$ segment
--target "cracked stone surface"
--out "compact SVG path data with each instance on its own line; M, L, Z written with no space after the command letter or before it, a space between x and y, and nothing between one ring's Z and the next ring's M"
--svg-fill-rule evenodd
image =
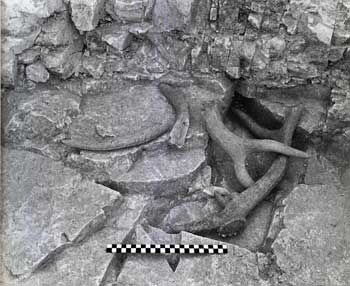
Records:
M348 246L350 240L349 229L349 190L338 188L331 185L318 185L314 186L298 185L284 201L286 207L283 215L285 228L282 229L272 246L273 251L276 256L276 262L282 273L278 278L277 286L280 283L289 283L292 285L347 285L350 277L348 271L350 263L350 254Z
M71 123L72 119L79 111L80 97L66 90L59 90L49 87L44 87L28 91L11 91L3 95L3 123L5 136L5 140L20 142L27 139L32 140L51 140L62 132L64 128Z
M98 286L103 285L109 279L115 282L115 278L111 274L113 271L115 256L105 252L107 244L123 241L132 230L141 213L144 206L147 201L140 195L135 197L126 197L122 204L118 208L114 215L107 220L104 228L91 235L81 243L72 245L66 249L61 253L50 263L42 271L38 271L26 279L16 280L12 277L8 277L8 285L13 286L30 286L67 285L85 285Z
M163 151L159 153L157 152L152 156L150 155L140 159L136 162L130 171L125 173L114 172L113 167L112 166L110 180L116 187L128 192L145 193L163 196L187 191L192 181L204 165L206 160L205 152L201 149L195 149L187 151Z
M224 255L182 256L175 273L169 267L165 258L157 256L148 257L137 255L128 258L117 280L118 285L132 286L143 285L182 285L190 283L194 286L199 285L252 285L266 286L270 283L260 278L255 254L245 249L232 245L228 245L228 254ZM220 244L220 242L188 233L181 232L181 244Z
M156 87L137 85L133 86L120 84L115 89L114 93L102 94L94 94L85 96L82 108L82 114L75 119L69 129L70 139L67 144L86 150L102 150L106 151L129 147L142 144L158 137L170 129L174 122L174 115L172 107L160 93Z
M97 25L100 18L103 15L104 9L105 0L96 0L92 1L88 0L70 0L70 4L72 11L72 19L75 25L79 30L84 31L90 31L94 29Z
M27 279L20 280L16 280L9 278L6 285L13 286L34 286L63 285L79 285L100 286L103 280L104 280L105 274L111 264L113 255L105 252L106 245L113 241L119 241L123 239L125 235L125 232L116 230L111 228L104 228L89 238L82 244L70 247L64 250L55 260L55 261L42 271L37 272Z
M4 231L3 237L4 247L4 260L6 266L14 276L24 274L34 270L54 254L61 250L71 242L79 242L102 226L106 219L109 211L119 205L122 199L119 193L99 185L83 180L79 174L71 169L65 167L60 163L29 152L3 149L4 173Z

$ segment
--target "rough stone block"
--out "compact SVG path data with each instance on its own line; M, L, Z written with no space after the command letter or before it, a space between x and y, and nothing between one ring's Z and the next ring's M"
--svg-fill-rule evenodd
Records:
M71 169L64 167L63 164L29 152L4 149L3 155L4 163L3 197L4 209L4 236L4 262L13 275L21 275L33 271L72 242L79 242L98 229L102 227L107 218L109 211L119 205L121 201L121 197L119 193L91 182L83 180L79 174Z
M94 29L97 25L100 19L104 12L104 7L106 0L70 0L70 3L72 11L72 19L75 25L79 30L84 31L90 31Z
M43 64L39 62L37 62L26 67L26 75L29 80L39 83L47 82L49 79L50 75Z

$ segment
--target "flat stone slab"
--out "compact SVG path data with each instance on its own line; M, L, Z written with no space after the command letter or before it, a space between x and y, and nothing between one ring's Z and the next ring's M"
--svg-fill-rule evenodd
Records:
M153 256L137 255L129 256L118 278L116 285L131 286L148 286L189 285L193 286L216 285L221 285L240 286L244 285L255 286L266 286L271 284L261 279L259 274L256 255L248 250L232 245L228 245L228 254L222 255L181 255L181 260L175 272L172 271L164 257L155 255ZM205 238L188 233L182 231L181 244L222 244L221 242Z
M62 163L53 161L45 157L29 152L3 149L3 203L4 207L3 228L3 257L5 265L13 275L20 275L29 273L36 269L70 244L81 241L103 226L108 216L109 211L118 207L122 201L122 197L118 192L85 180L74 170L64 167Z
M91 237L85 242L83 244L67 248L63 252L58 255L56 260L51 263L48 267L41 271L36 272L30 278L19 280L14 280L10 278L7 278L6 285L13 286L41 286L58 285L62 286L67 285L75 285L100 286L113 262L112 261L114 256L105 251L107 245L116 241L122 241L127 233L125 230L118 230L111 228L104 228Z
M278 285L302 285L309 286L318 285L326 286L330 285L335 286L345 286L349 284L350 278L350 253L349 249L350 241L350 234L349 230L350 218L350 191L329 185L318 185L312 186L302 185L298 185L284 201L286 207L283 215L285 228L282 229L272 246L276 258L276 262L282 274L278 275Z
M173 125L175 121L175 114L172 107L164 96L159 91L157 87L150 86L119 84L113 93L103 94L86 95L83 100L82 109L82 113L71 123L69 131L70 139L63 142L70 146L86 150L113 150L140 145L158 137L170 129Z
M71 123L73 117L79 113L79 107L81 98L77 95L67 90L63 89L59 90L48 86L43 87L30 90L18 91L13 91L3 94L3 114L4 138L5 140L17 143L27 139L33 141L46 140L51 140L56 136L63 132L67 125Z
M168 195L183 191L187 191L192 181L204 165L206 161L205 151L202 149L194 149L186 151L172 150L159 152L155 151L154 154L148 154L136 161L131 169L127 172L121 173L118 166L113 166L110 170L110 180L115 186L121 190L133 193L144 193L162 195Z

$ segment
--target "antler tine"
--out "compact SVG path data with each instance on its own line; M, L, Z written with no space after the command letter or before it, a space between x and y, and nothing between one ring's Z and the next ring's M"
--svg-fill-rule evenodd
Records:
M244 139L236 135L226 128L222 120L218 107L214 105L214 107L206 109L204 119L205 120L208 132L211 138L219 144L232 159L234 163L234 167L237 178L243 186L248 187L254 184L253 180L250 176L245 166L245 160L248 154L255 151L271 151L285 155L306 158L310 156L306 153L298 150L276 141L270 140ZM284 126L278 133L283 133L286 128Z
M242 220L251 210L255 208L257 204L267 196L270 192L280 181L285 173L287 165L287 158L284 156L279 156L272 165L265 175L252 186L239 195L239 198L233 198L224 210L224 214L221 216L227 217L231 217L231 220L221 225L218 231L220 234L225 236L233 233L239 233L243 228L242 224L243 220ZM291 143L293 134L302 113L303 108L299 106L290 109L286 117L285 123L281 129L282 135L282 141L287 144Z
M277 134L279 130L272 130L265 128L261 126L251 117L247 114L240 110L236 108L232 107L232 110L234 113L243 123L256 137L261 138L268 138L276 140L279 140L278 135L280 134Z
M261 126L250 116L242 111L236 108L232 107L231 109L233 112L252 133L257 137L263 139L270 139L278 141L283 141L284 132L285 132L287 124L292 121L298 123L304 109L300 104L293 107L289 108L286 115L286 120L281 128L275 130L271 130ZM291 145L285 142L284 143Z
M164 96L168 99L171 104L175 109L177 118L175 123L170 133L170 144L177 146L179 148L183 147L185 143L186 138L190 123L189 108L188 102L186 100L186 96L180 89L172 87L168 84L164 83L159 83L159 89Z

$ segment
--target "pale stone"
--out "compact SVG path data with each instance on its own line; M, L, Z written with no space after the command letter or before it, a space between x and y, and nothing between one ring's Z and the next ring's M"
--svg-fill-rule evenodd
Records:
M312 155L310 159L308 159L306 173L305 171L305 176L304 180L305 184L312 185L316 185L321 184L328 185L339 186L339 172L335 166L328 160L323 156L317 153L315 150L311 149L312 150L308 150L308 154Z
M164 196L187 191L191 183L204 164L206 159L204 150L200 149L195 149L187 151L176 151L178 150L156 152L152 155L145 156L138 160L130 171L125 173L114 172L114 168L119 166L112 167L110 171L110 179L116 187L124 191L158 195Z
M209 200L199 200L195 201L185 202L171 209L164 219L162 224L162 228L170 232L175 228L179 229L183 226L189 224L199 221L204 217L216 214L217 213L222 210L222 208L215 199L210 198Z
M162 1L156 1L153 10L153 23L157 31L161 31L182 30L189 30L191 22L193 19L193 15L196 8L195 5L197 1L191 0L166 0Z
M119 51L125 50L130 44L133 38L131 34L128 32L115 32L112 34L106 34L102 36L102 40L104 41L111 46Z
M332 44L336 46L337 46L341 45L346 46L346 44L350 38L350 29L349 25L350 13L350 2L346 0L340 0L342 1L338 1L337 10L337 15L332 40Z
M1 83L5 86L13 86L16 84L17 74L18 73L17 68L18 70L17 63L17 58L13 51L12 50L6 51L2 50L1 55Z
M170 37L169 35L160 33L154 30L146 35L149 39L157 49L162 57L166 60L171 68L175 70L182 71L185 69L187 61L189 60L189 56L192 48L189 42L184 39L178 39L174 37Z
M80 37L71 20L68 12L65 12L58 14L54 17L48 18L43 24L41 28L41 32L35 42L37 45L48 46L62 46L71 44L75 42Z
M92 235L81 243L72 245L57 256L53 261L49 262L46 268L35 273L27 279L21 280L8 279L8 286L42 286L57 285L62 286L71 285L78 286L82 285L93 286L98 286L102 285L109 279L115 282L115 276L113 273L115 265L114 263L116 259L115 255L108 253L105 250L108 244L122 243L133 229L135 223L138 219L146 202L142 197L127 197L124 202L115 213L113 218L107 219L106 227Z
M13 275L21 275L32 271L43 264L72 242L79 242L102 226L106 220L109 211L119 205L121 201L121 197L119 193L91 182L83 180L79 174L71 169L64 167L63 164L29 152L3 149L4 165L4 179L3 183L4 199L4 262Z
M17 11L20 13L30 14L42 18L48 17L54 13L60 11L64 10L64 5L62 0L22 0L24 1L18 0L2 0L3 4L5 8L13 11Z
M337 2L332 0L321 1L313 0L301 1L303 0L292 0L289 4L288 9L285 14L282 20L287 26L288 32L295 33L296 30L301 33L305 33L308 31L315 34L318 40L328 45L330 45L334 29L336 18L336 14Z
M349 80L345 80L343 81L339 80L338 83L342 85L339 89L339 87L332 89L331 96L332 105L329 109L329 116L328 120L332 121L334 120L342 122L350 122L350 112L349 114L350 106L350 91L349 93L350 82Z
M152 10L155 0L107 0L106 5L106 10L111 16L115 20L126 22L141 22L151 17Z
M58 47L53 50L47 48L43 48L42 51L41 58L43 63L49 71L53 73L58 75L64 79L71 77L75 73L79 72L81 62L83 43L80 39L76 39L73 43L66 46L62 46Z
M3 4L1 8L2 14L1 21L3 36L1 41L2 45L2 49L6 51L12 49L15 54L19 54L25 50L32 47L36 38L37 38L39 34L41 29L40 25L42 24L43 20L32 14L28 14L24 17L21 12L17 5L18 5L17 1L6 0Z
M27 64L31 64L38 60L40 56L40 49L36 48L34 48L26 50L18 56L18 60L20 63Z
M222 255L190 255L182 256L175 273L169 267L166 260L160 256L144 256L136 255L128 258L117 280L117 285L130 286L136 286L140 285L144 286L153 285L163 286L170 285L191 285L195 286L210 285L229 285L236 286L240 285L261 286L269 286L270 283L260 278L255 254L247 250L228 244L228 254ZM181 244L222 244L217 241L182 232L181 235Z
M105 70L105 59L104 57L94 56L88 56L90 57L84 56L82 62L83 71L88 73L89 74L95 79L99 79L104 74Z
M59 90L43 88L38 88L30 91L24 91L18 92L14 91L4 94L3 104L5 109L3 120L5 135L4 137L8 140L16 142L20 142L26 139L32 140L41 138L42 139L49 140L61 133L66 126L70 124L72 119L79 111L80 97L65 90Z
M90 31L94 29L97 25L104 11L104 5L107 0L70 0L70 3L72 11L72 19L75 25L79 30L84 31Z
M38 83L41 82L41 83L46 82L49 80L50 75L43 64L39 62L37 62L26 67L26 74L28 79Z
M347 286L350 278L350 274L348 270L350 266L350 252L348 246L350 242L350 233L348 232L350 215L348 206L350 198L348 190L343 189L329 185L318 185L314 186L298 185L284 201L286 207L284 213L283 228L272 246L276 259L277 265L281 271L277 278L279 283L289 283L295 285L303 285L307 286L322 285Z

